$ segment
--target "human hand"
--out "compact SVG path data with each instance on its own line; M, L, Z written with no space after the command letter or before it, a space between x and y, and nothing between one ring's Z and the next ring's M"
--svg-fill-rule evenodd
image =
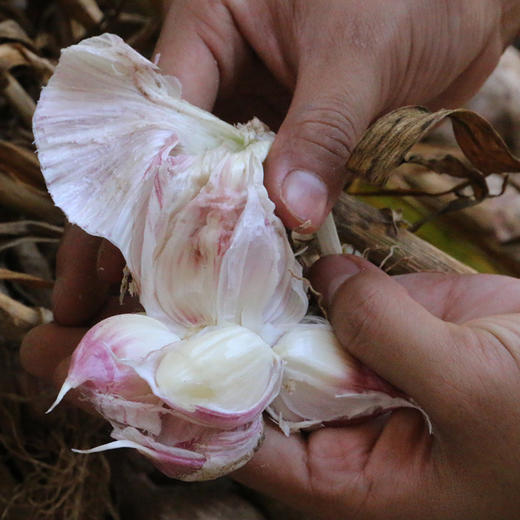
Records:
M351 152L371 121L387 111L404 105L421 104L433 109L460 105L475 93L495 66L503 50L520 28L520 2L516 0L335 0L248 0L169 0L164 3L169 6L157 48L161 69L180 78L186 99L232 121L245 121L256 115L278 132L265 165L265 184L282 220L290 228L305 224L309 232L318 227L338 197L347 177L346 164Z
M327 427L305 434L286 437L273 427L267 429L265 441L252 461L233 475L240 482L304 510L328 518L385 519L499 520L517 519L520 508L518 485L520 481L520 413L518 405L520 394L520 281L509 277L493 275L454 275L426 273L390 277L366 261L352 256L329 256L320 260L311 271L311 283L324 297L331 322L340 341L355 357L409 395L419 404L431 421L434 435L429 434L426 422L418 411L409 409L395 411L389 416L356 425Z

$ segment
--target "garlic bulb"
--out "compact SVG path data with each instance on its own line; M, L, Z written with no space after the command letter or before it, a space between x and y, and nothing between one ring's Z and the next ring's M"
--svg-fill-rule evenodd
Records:
M157 67L112 35L102 35L64 50L53 77L42 93L34 118L34 134L43 173L52 197L69 219L90 233L107 238L123 252L146 315L118 315L98 323L85 335L73 355L68 376L54 405L73 387L80 391L112 425L114 441L91 451L132 446L148 457L167 475L188 480L214 478L247 463L262 438L262 412L273 402L270 410L286 433L299 426L372 413L376 409L408 404L375 376L365 377L367 372L345 354L326 325L298 325L305 316L308 304L300 267L293 254L285 232L263 185L263 163L275 136L256 119L244 125L232 126L182 100L179 81L160 74Z

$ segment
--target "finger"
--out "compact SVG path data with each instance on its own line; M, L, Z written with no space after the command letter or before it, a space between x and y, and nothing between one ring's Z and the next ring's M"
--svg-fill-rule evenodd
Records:
M426 105L433 110L438 110L442 108L459 107L471 99L480 89L485 81L495 68L504 49L503 45L498 36L494 40L489 42L481 53L470 62L465 70L458 76L453 81L444 92L437 96Z
M97 273L97 262L98 252L101 242L100 238L91 236L76 226L69 226L65 233L57 255L56 281L53 293L53 306L54 318L57 323L68 326L81 325L87 321L98 311L104 300L108 291L109 284L99 279Z
M392 278L406 288L411 297L436 316L446 321L462 324L474 319L492 315L515 313L520 312L520 280L509 276L484 274L463 275L440 273L415 273L396 276Z
M313 231L319 227L335 202L347 178L346 163L357 142L377 111L378 96L374 86L378 84L368 61L362 65L357 59L343 56L335 65L325 60L323 64L314 62L302 67L299 73L293 99L288 113L276 137L266 162L265 184L281 218L288 227L304 226L306 231Z
M300 508L310 500L307 494L307 479L308 469L306 465L307 456L306 451L306 444L299 434L288 437L270 424L265 424L265 438L252 460L247 464L231 474L232 478L245 485L260 492L274 497L286 502L293 500L300 503Z
M396 282L405 287L412 298L419 303L435 316L449 322L461 324L471 320L490 315L505 314L520 312L520 279L503 275L481 274L464 275L444 273L411 273L392 277ZM316 262L312 267L311 274L314 290L319 286L326 291L334 291L344 278L343 273L343 263L341 259L336 260L333 257ZM329 296L325 293L323 304L328 305Z
M78 327L64 327L54 323L50 323L33 328L24 338L20 350L20 360L24 369L32 375L52 382L54 372L56 368L62 360L70 356L87 330L86 328Z
M373 265L357 256L338 256L324 257L320 262L321 276L312 279L318 291L324 294L325 302L329 304L329 317L340 342L356 357L373 370L417 400L426 411L432 415L446 404L446 383L456 386L462 370L468 363L465 349L471 349L471 340L466 329L439 319L412 298L405 288ZM333 273L329 279L323 272Z
M110 284L116 284L121 282L124 268L126 263L122 253L112 244L107 240L103 239L99 247L97 261L97 272L99 279Z
M316 505L328 504L332 513L343 510L351 504L353 510L364 495L360 476L373 448L385 424L385 417L380 417L361 424L337 428L329 427L310 433L306 441L302 437L294 435L287 437L274 427L267 425L265 440L253 459L245 466L232 474L233 478L245 485L263 493L274 497L297 508L315 512L324 515L325 510L316 511ZM341 498L341 508L330 501L333 496Z
M206 2L198 0L173 2L166 16L156 48L159 65L164 72L178 78L182 85L184 99L207 110L211 110L214 104L220 88L224 87L228 81L232 81L233 72L237 59L237 55L243 47L242 40L227 9L219 2Z

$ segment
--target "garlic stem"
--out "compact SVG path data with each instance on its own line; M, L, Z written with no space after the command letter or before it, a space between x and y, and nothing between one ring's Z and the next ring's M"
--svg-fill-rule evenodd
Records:
M342 249L332 212L330 212L317 233L317 238L322 255L342 254Z

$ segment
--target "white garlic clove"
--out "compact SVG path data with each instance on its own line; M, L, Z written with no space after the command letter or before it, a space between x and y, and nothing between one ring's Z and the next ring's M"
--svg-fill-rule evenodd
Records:
M255 420L279 392L282 377L283 365L278 357L260 336L243 327L233 325L225 327L207 328L189 338L170 345L149 357L146 363L135 364L135 370L150 386L152 392L164 402L178 415L192 422L212 428L231 429Z
M262 439L263 429L263 421L261 416L256 417L254 421L231 430L218 430L191 424L171 415L165 415L162 420L160 433L148 434L132 427L113 424L114 428L111 435L116 441L88 450L74 450L83 453L91 453L120 448L134 448L151 460L158 469L168 476L187 481L199 481L213 479L237 469L250 460Z
M299 324L281 337L273 349L285 363L284 376L280 393L267 410L285 434L301 429L332 421L357 419L400 407L417 407L400 392L349 355L337 340L329 324L325 322Z
M248 327L270 340L278 335L280 326L299 321L305 314L307 306L299 265L293 258L285 233L263 186L262 163L275 136L257 120L235 127L182 100L178 81L160 74L157 67L134 51L115 35L105 35L88 39L63 51L55 73L42 93L34 118L34 134L43 173L55 203L64 210L70 220L91 233L105 237L121 249L131 272L147 314L164 322L181 335L187 328L231 321Z

